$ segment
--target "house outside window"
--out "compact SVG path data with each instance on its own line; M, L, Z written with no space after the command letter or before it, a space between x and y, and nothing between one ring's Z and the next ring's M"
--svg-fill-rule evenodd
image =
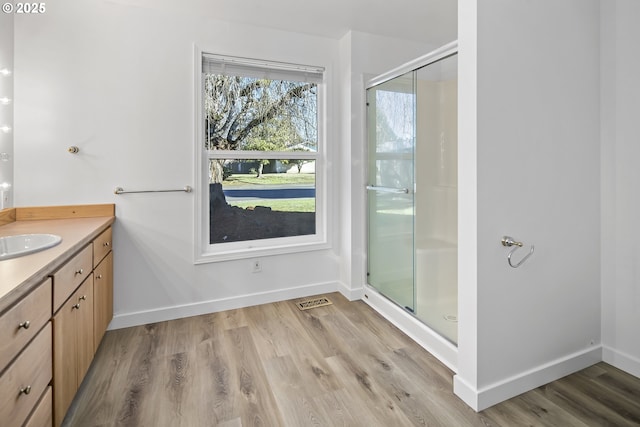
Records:
M323 111L324 68L201 53L201 68L199 96L199 113L200 121L196 151L202 190L199 195L197 229L200 249L195 261L205 262L316 249L326 245L325 178Z

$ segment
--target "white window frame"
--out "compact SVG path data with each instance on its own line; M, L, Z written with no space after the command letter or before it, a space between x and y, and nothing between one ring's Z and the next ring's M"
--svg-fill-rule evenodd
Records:
M326 131L326 81L317 84L318 139L316 152L263 152L235 150L204 150L204 103L203 55L211 55L196 46L194 55L195 129L194 133L195 137L195 175L194 179L195 207L195 244L194 263L197 264L258 257L318 250L330 248L327 229L327 202L326 190L327 178ZM296 159L315 160L315 234L295 236L210 244L209 193L209 159L279 159ZM287 67L294 69L305 69L302 65L242 58L233 58L248 65L255 65L268 68ZM309 67L317 70L323 67Z

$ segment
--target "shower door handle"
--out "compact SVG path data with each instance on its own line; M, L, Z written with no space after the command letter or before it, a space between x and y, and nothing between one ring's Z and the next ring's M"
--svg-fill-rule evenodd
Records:
M406 188L387 187L381 186L377 186L367 185L365 190L374 191L387 193L404 194L408 194L410 189Z

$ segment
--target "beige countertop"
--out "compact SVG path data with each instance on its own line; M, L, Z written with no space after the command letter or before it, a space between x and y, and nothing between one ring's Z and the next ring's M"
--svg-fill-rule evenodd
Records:
M115 216L104 216L52 219L38 219L20 220L20 213L17 220L0 226L0 236L35 233L48 233L62 236L61 243L51 248L38 252L20 257L0 261L0 314L9 307L38 285L61 266L67 260L111 225L115 221Z

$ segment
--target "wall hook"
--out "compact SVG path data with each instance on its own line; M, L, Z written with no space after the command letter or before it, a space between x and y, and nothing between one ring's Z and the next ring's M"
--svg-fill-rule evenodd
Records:
M523 247L523 243L516 240L509 236L503 236L501 242L503 246L508 247L514 247L507 256L509 266L513 268L517 268L525 262L534 252L534 245L532 245L528 254L518 262L514 264L512 263L511 258L514 252L520 248Z

